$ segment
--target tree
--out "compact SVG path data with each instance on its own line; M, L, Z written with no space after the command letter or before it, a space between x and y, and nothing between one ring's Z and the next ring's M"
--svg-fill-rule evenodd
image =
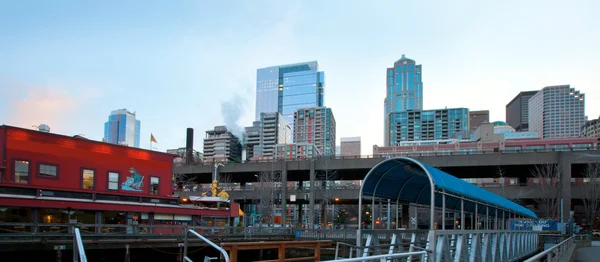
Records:
M264 218L268 224L273 224L273 218L275 211L275 201L277 197L278 190L278 186L281 182L281 178L280 173L272 169L271 171L267 171L259 173L258 177L258 182L259 190L256 191L257 197L259 201L260 212L262 213L261 222L263 218Z
M594 226L597 216L600 215L600 163L589 163L583 173L584 181L582 190L583 192L583 200L585 211L585 217L590 227Z
M558 164L544 164L540 165L535 165L535 166L531 173L534 178L534 186L543 194L541 198L535 199L538 205L538 209L541 216L539 217L552 218L558 218L560 213L559 209L561 184L562 186L561 177L561 171Z
M230 188L234 187L233 179L231 175L229 174L220 174L217 179L218 181L219 187L223 190L229 191L233 190Z

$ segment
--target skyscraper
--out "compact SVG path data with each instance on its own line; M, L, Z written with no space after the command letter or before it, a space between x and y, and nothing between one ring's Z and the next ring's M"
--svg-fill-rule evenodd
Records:
M256 70L257 72L256 107L255 119L260 121L260 114L264 113L279 112L290 125L292 131L293 130L294 114L298 108L319 107L324 106L324 86L325 88L324 72L318 70L318 63L315 61L309 62L276 66Z
M280 144L286 144L290 143L290 136L291 132L290 127L286 120L282 116L282 115L276 112L269 113L261 113L260 121L254 121L253 126L245 127L245 143L247 160L251 160L255 157L259 157L272 158L274 155L275 145Z
M422 70L422 65L416 65L416 61L406 58L403 53L402 58L395 62L393 68L387 68L386 79L386 97L384 101L384 115L385 123L384 142L388 147L390 126L389 119L390 113L399 112L410 110L418 111L423 109L423 93Z
M336 150L336 123L331 109L324 107L315 107L311 108L306 108L298 109L294 116L294 143L305 143L315 145L320 153L325 156L335 156Z
M552 138L567 138L580 137L581 133L581 128L586 122L584 107L585 103L585 95L567 85L558 85L545 87L530 98L528 106L529 124L529 131L535 132L541 137L545 139Z
M538 92L537 90L535 91L527 91L521 92L506 105L506 123L513 127L517 132L521 132L528 131L529 115L529 99Z
M242 147L239 138L226 129L228 128L224 126L217 126L212 130L206 131L206 136L204 140L203 150L205 162L242 162Z
M133 114L125 109L121 109L112 111L109 117L108 122L105 123L104 128L104 138L108 143L125 145L140 148L140 134L141 122L136 119L135 111Z

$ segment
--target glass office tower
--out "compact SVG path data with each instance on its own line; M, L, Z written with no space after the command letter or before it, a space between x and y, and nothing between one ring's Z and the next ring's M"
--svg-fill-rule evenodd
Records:
M131 146L138 148L140 147L140 132L141 122L138 120L136 120L136 114L130 112L125 109L121 109L112 111L110 116L108 122L105 123L104 132L104 138L108 143L124 145Z
M423 94L422 71L422 65L417 65L414 60L406 58L404 53L401 58L395 62L393 68L387 68L386 79L386 97L384 101L384 113L385 125L384 130L389 130L390 128L389 117L390 113L407 111L410 110L418 111L423 109ZM384 142L387 143L390 141L389 132L385 131L384 134Z
M260 114L264 113L279 112L290 125L291 130L293 130L294 113L298 109L312 107L320 107L324 106L324 89L325 85L324 72L318 70L318 63L315 61L302 63L277 66L259 69L257 71L256 110L255 115L256 121L260 120Z

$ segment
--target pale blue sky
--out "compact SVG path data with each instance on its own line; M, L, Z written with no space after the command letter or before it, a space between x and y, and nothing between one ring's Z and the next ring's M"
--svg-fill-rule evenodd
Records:
M373 144L383 145L383 101L385 94L385 70L403 54L423 65L424 105L426 109L463 106L474 110L491 109L491 120L505 120L505 106L519 91L538 89L548 85L569 84L587 94L586 113L591 120L600 114L600 77L600 20L597 16L599 1L237 1L0 1L0 124L28 127L42 123L50 124L53 132L72 135L85 134L88 138L100 140L103 134L103 125L112 109L126 108L136 112L142 123L142 147L149 147L150 131L156 136L160 150L185 146L185 127L194 127L196 132L195 148L201 148L204 131L224 123L220 104L238 95L246 98L244 112L238 123L242 126L249 126L254 118L256 69L274 65L316 60L326 75L326 106L332 108L337 121L338 138L346 136L362 136L363 154L371 154Z

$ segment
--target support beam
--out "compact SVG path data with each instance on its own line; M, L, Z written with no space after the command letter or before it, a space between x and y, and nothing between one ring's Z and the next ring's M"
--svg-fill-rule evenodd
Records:
M314 208L316 195L315 194L315 161L311 159L310 164L310 186L309 191L310 189L309 206L309 211L308 209L309 219L308 223L309 225L309 229L314 229Z
M561 185L560 192L562 203L560 209L561 223L566 223L569 221L571 208L571 176L572 178L571 169L572 159L566 154L564 154L568 152L559 152L559 163L558 167L561 173Z
M282 173L281 178L282 186L281 201L282 227L284 227L285 228L287 220L287 192L288 189L287 184L287 166L285 160L282 160L281 167Z

